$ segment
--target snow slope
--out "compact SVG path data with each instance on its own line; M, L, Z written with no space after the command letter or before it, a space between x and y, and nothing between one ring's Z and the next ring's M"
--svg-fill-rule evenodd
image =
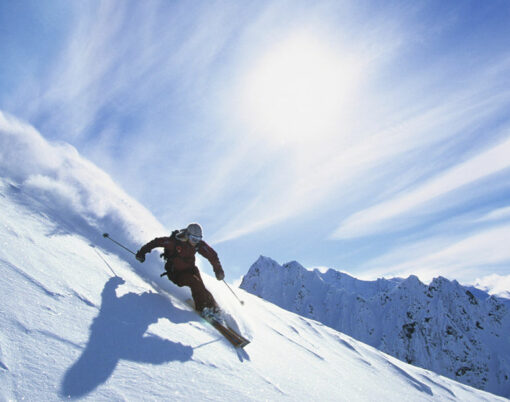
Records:
M387 400L503 400L494 395L466 386L431 372L411 366L319 323L287 311L240 290L239 295L246 303L241 307L222 283L204 274L207 285L252 343L243 351L236 351L212 328L183 303L190 293L160 278L161 264L154 252L143 265L100 235L104 230L135 248L162 228L143 207L132 200L105 175L66 145L49 144L30 127L0 114L0 380L0 401L15 400L51 401L72 398L91 400ZM206 266L203 272L213 272Z
M295 261L281 266L271 258L261 257L251 266L240 287L286 309L316 320L409 363L425 368L465 383L506 397L510 397L510 300L495 297L475 288L462 286L457 282L440 277L433 280L428 286L420 282L416 275L405 279L380 279L376 281L362 281L332 269L322 273L317 270L309 271Z

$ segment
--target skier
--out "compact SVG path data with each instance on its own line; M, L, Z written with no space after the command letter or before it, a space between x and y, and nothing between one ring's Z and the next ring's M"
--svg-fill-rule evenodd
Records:
M201 277L199 269L195 264L195 254L197 252L208 260L211 264L218 280L224 280L224 272L216 252L206 242L202 240L202 227L197 223L191 223L184 229L173 231L170 237L157 237L140 248L135 257L141 262L145 262L145 254L157 247L164 247L164 252L162 255L166 261L165 268L166 272L162 275L167 275L170 280L180 287L185 286L190 287L196 310L204 316L211 314L215 314L219 312L219 307L210 292L206 289Z

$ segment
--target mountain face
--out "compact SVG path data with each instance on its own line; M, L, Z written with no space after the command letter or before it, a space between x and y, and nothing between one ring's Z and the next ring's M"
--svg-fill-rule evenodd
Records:
M362 281L340 272L331 269L324 273L308 270L295 261L282 266L270 258L260 257L251 267L242 282L241 288L288 310L318 321L408 363L431 370L466 384L504 396L510 397L510 300L497 298L477 289L462 286L456 281L450 281L442 277L436 278L427 286L414 275L404 279L379 279L375 281Z

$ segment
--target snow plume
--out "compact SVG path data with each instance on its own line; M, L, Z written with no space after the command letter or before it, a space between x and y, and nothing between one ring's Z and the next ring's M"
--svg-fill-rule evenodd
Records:
M104 245L100 237L101 233L108 232L135 250L143 242L157 235L162 235L168 233L148 210L130 197L103 171L89 161L80 156L76 149L67 143L52 143L47 141L34 127L0 111L0 174L10 183L12 195L18 198L18 202L31 206L33 210L42 211L59 223L59 228L71 233L75 232L89 239L92 243Z
M474 286L482 289L486 291L487 293L510 299L510 291L507 289L510 289L510 275L503 276L505 275L492 274L492 275L485 276L476 280Z

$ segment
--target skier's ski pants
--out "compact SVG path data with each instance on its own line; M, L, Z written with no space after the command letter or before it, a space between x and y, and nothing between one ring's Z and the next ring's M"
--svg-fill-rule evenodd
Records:
M217 304L211 293L206 288L202 280L199 269L195 265L192 269L177 273L172 281L181 287L186 286L190 287L196 310L201 311L206 307L215 309L217 308Z

